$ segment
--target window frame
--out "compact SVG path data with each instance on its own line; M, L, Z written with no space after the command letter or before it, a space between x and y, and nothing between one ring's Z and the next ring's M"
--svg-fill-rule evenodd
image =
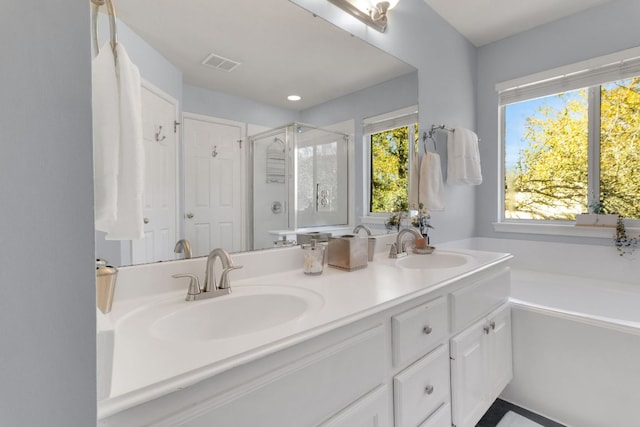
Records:
M410 171L413 166L413 159L416 148L410 136L415 134L416 126L419 126L418 121L418 110L417 106L412 106L384 114L363 119L363 155L362 159L363 175L363 213L361 221L366 223L384 225L391 212L371 212L371 195L372 175L371 164L372 160L371 143L371 138L373 134L391 130L402 127L408 126L409 143L408 152L408 170ZM409 175L407 193L412 185L411 173Z
M496 89L499 98L498 113L498 135L500 164L497 189L498 193L497 222L493 223L496 232L515 232L520 233L605 238L611 238L612 228L588 227L575 227L575 221L558 219L551 220L505 218L505 190L504 186L506 174L505 161L506 153L505 136L506 132L505 107L516 102L532 99L581 88L588 88L588 184L587 182L589 203L600 195L600 108L601 86L610 81L620 80L640 75L640 48L634 48L594 59L497 84ZM640 218L624 218L627 229L632 232L640 231ZM580 86L580 82L591 82L586 86Z

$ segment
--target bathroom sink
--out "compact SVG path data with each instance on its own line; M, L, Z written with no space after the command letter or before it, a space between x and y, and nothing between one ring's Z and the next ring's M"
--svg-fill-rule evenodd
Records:
M400 258L396 260L396 265L402 268L415 269L433 269L452 268L462 266L470 261L471 257L460 253L437 251L437 250L431 254L422 255L411 254L404 258Z
M323 299L319 294L306 289L282 286L258 285L254 286L233 286L231 294L209 299L185 302L183 298L175 298L151 305L138 311L126 320L128 324L135 324L136 328L147 329L149 334L156 339L175 341L203 341L228 339L259 332L295 321L319 309L323 303Z

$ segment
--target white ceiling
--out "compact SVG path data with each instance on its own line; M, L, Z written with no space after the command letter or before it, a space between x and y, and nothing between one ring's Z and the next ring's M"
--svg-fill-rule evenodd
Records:
M235 95L293 110L301 110L414 71L412 67L323 20L287 0L197 0L181 1L127 0L118 3L118 17L183 72L185 83ZM211 52L242 63L230 73L200 64ZM290 93L302 96L302 100L295 103L285 100Z
M195 0L185 1L129 0L118 2L118 17L182 71L185 83L247 98L288 109L301 110L413 71L411 67L286 0ZM423 0L477 47L613 0ZM240 66L230 73L204 66L200 62L212 53L240 62ZM294 93L302 96L303 100L295 103L286 100L286 96Z
M510 36L608 2L613 0L463 0L425 0L436 12L466 38L476 46L481 46Z

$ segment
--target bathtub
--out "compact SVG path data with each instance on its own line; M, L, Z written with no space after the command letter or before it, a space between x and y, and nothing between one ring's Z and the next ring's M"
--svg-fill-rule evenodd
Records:
M619 283L590 278L513 269L511 291L514 379L500 397L570 427L613 427L640 426L640 273L634 278L639 284Z

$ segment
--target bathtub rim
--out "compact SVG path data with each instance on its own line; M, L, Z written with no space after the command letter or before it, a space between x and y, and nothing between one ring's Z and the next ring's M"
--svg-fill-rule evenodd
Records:
M512 308L516 308L540 314L578 322L619 332L640 336L640 322L634 322L600 316L596 316L584 313L560 309L533 303L513 298L509 298L509 302Z

